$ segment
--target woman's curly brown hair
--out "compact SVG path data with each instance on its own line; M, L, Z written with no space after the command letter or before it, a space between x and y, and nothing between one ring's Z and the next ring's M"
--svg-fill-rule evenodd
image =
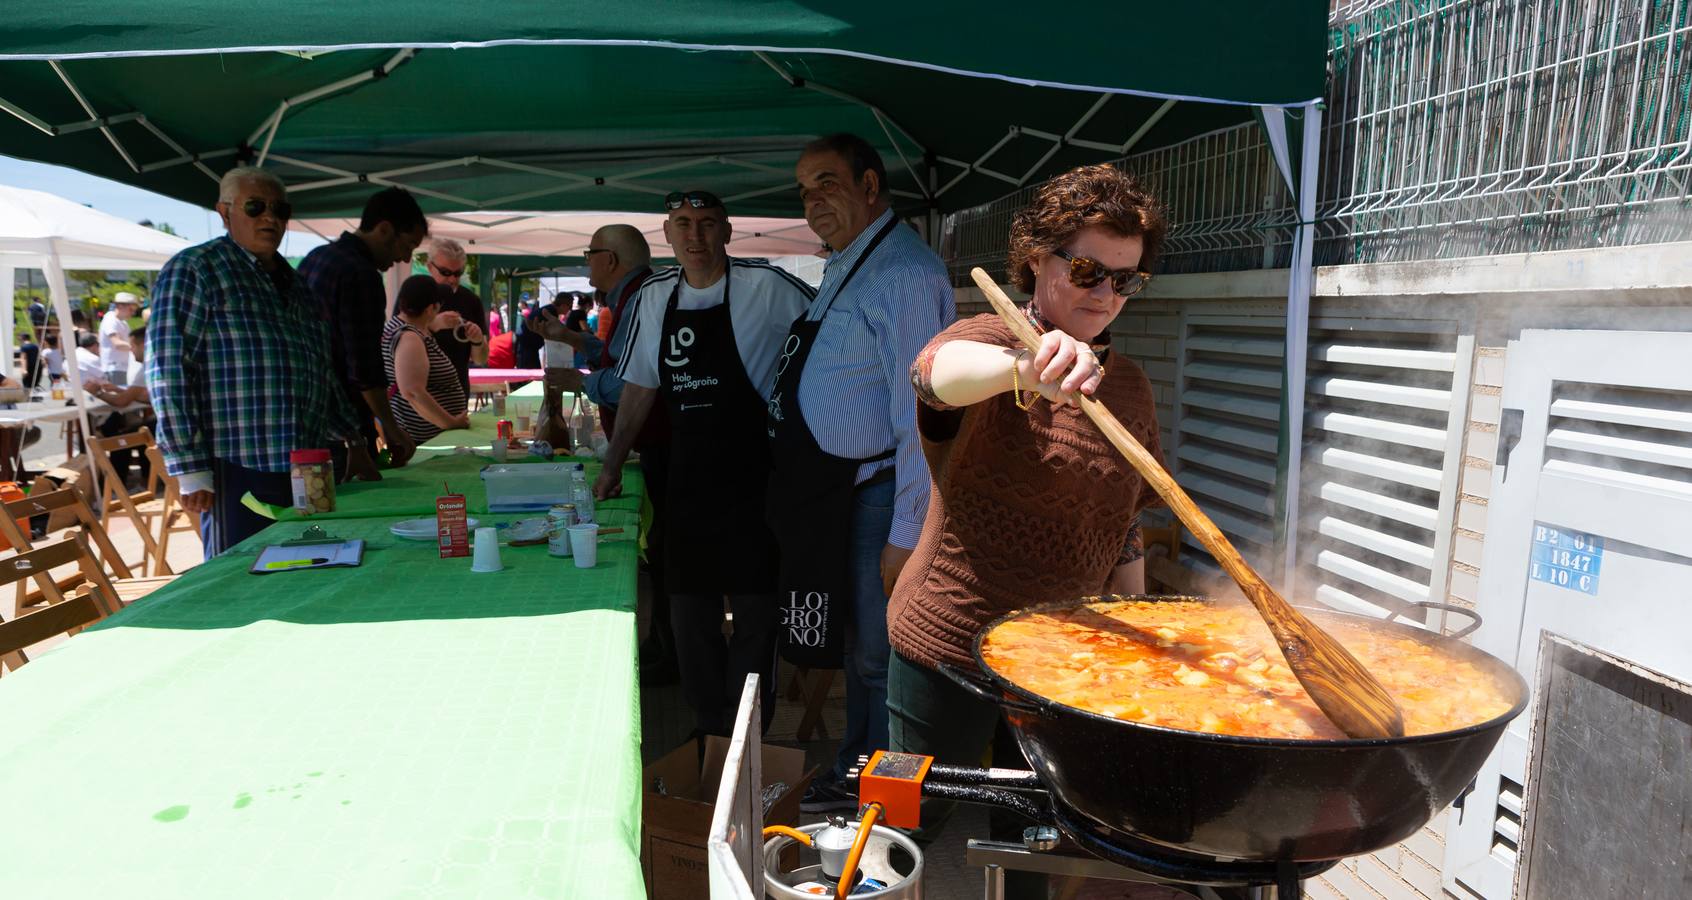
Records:
M1016 214L1011 227L1008 269L1013 284L1024 293L1032 293L1036 279L1030 262L1037 254L1048 254L1063 248L1077 234L1088 227L1099 227L1119 236L1141 236L1144 246L1139 268L1149 272L1158 255L1169 227L1158 202L1129 175L1109 165L1081 166L1054 178L1041 186L1031 203Z

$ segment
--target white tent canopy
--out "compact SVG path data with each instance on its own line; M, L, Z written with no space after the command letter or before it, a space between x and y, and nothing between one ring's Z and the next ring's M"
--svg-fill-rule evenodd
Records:
M70 322L70 308L64 273L66 269L109 270L158 270L174 254L190 245L186 240L81 205L49 193L0 185L0 366L8 376L12 372L15 271L20 268L43 269L59 323ZM87 430L86 398L78 369L71 363L73 348L67 344L62 347L67 359L66 369Z
M596 230L608 224L628 224L638 229L647 239L655 258L673 258L674 254L661 231L667 216L657 213L571 212L467 212L429 215L430 235L451 238L463 243L469 253L500 256L580 257ZM732 232L728 253L740 257L810 256L819 252L824 245L802 219L730 216ZM358 220L351 218L296 219L289 227L333 241L341 232L356 228Z

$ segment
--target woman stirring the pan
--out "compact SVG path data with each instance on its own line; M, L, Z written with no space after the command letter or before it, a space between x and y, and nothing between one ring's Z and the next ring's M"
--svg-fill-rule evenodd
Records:
M920 541L889 602L889 708L892 750L932 755L940 762L977 766L991 747L998 766L1021 768L1024 764L995 707L967 693L937 671L942 664L973 670L972 642L983 625L1015 608L1106 592L1143 593L1145 581L1138 522L1139 511L1160 501L1081 410L1064 399L1075 390L1099 399L1157 459L1161 460L1152 388L1137 363L1109 351L1109 327L1130 296L1142 289L1168 226L1153 198L1125 174L1106 165L1077 168L1048 182L1012 224L1008 269L1015 286L1033 296L1025 312L1042 336L1038 354L1024 349L1000 319L990 313L959 321L938 335L918 356L911 373L919 399L917 419L935 489ZM950 811L950 804L924 800L920 839L931 839ZM1019 840L1023 823L995 809L994 838ZM1045 897L1037 877L1017 889L1020 895Z

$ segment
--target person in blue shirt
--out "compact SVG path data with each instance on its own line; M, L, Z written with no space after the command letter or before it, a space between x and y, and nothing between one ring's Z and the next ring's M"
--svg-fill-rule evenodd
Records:
M888 746L887 677L889 657L886 616L889 593L917 542L927 510L931 483L916 428L915 398L907 375L918 352L954 318L953 292L944 263L891 209L886 166L872 145L857 135L835 134L808 144L795 167L806 222L832 249L817 296L790 329L766 412L775 468L770 491L769 520L782 545L779 595L785 606L782 653L795 664L846 668L847 724L833 771L817 780L801 802L805 811L856 808L856 796L841 781L858 756Z

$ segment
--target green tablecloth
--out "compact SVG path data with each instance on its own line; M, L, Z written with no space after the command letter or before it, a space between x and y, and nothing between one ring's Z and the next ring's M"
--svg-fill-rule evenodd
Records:
M248 575L257 548L298 532L299 522L280 523L0 680L0 798L0 897L329 897L456 896L639 897L639 739L634 626L636 512L611 509L600 518L631 530L603 540L597 567L583 571L537 547L503 548L504 572L471 574L469 558L440 560L432 542L401 542L386 531L397 515L326 521L335 535L369 542L362 567ZM431 462L449 469L460 457Z

